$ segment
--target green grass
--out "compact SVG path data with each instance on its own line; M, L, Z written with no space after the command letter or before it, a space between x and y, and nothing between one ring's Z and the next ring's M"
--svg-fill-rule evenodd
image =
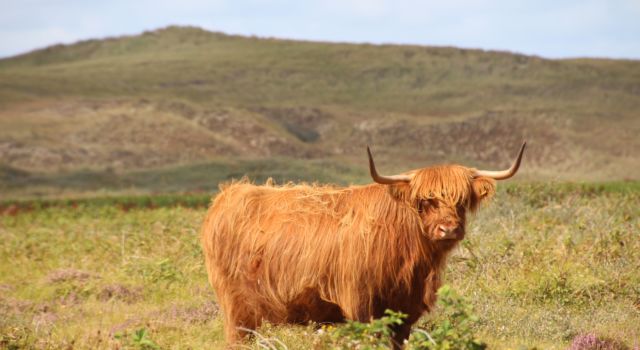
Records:
M129 348L153 348L152 344L171 349L223 348L222 325L212 290L208 285L197 235L205 208L177 206L166 200L167 207L122 209L118 202L97 200L75 206L51 206L0 218L0 345L5 348L66 348L89 349L125 346ZM516 349L522 346L543 349L564 349L575 335L588 332L619 339L632 346L639 340L640 250L638 235L640 227L640 191L637 183L587 184L525 184L502 187L493 202L481 210L469 225L467 238L449 261L445 281L469 301L479 319L472 327L476 335L492 349ZM267 326L259 330L262 337L279 339L291 349L322 348L328 345L326 338L311 327ZM446 316L437 311L420 320L419 327L429 330ZM256 341L248 341L247 346L258 348Z

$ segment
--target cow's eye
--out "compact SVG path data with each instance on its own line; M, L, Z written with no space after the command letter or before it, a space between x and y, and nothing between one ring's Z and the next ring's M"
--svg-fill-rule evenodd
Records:
M423 199L425 200L421 200L419 206L419 212L422 212L430 208L437 208L438 206L437 200L433 199Z

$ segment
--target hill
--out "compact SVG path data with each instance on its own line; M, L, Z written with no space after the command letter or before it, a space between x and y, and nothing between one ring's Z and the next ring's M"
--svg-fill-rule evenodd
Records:
M126 178L142 173L182 173L194 167L220 169L215 178L237 176L237 163L247 164L272 159L283 166L312 160L347 170L332 177L331 181L366 181L365 144L371 144L382 171L397 172L437 162L458 162L477 167L500 167L508 164L522 139L529 141L522 178L591 180L640 179L640 61L593 59L552 60L503 52L415 46L323 43L225 35L190 27L170 27L133 36L85 41L70 45L58 45L0 61L0 158L2 191L38 185L58 187L56 180L87 173ZM300 177L313 179L317 165L298 166ZM74 189L73 181L64 186Z

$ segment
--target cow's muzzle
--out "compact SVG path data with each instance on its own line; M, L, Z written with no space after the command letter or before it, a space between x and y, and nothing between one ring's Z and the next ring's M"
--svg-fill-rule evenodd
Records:
M458 240L464 238L464 232L459 224L439 224L436 229L436 239L443 240Z

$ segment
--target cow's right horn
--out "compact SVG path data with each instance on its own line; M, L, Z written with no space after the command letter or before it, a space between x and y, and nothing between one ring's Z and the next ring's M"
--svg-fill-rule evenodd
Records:
M369 164L370 172L372 178L376 183L383 184L388 184L405 183L411 181L412 177L408 175L401 175L383 176L378 174L375 166L374 162L369 146L367 146L367 151L369 160Z
M476 171L477 176L483 176L492 178L496 180L504 180L509 178L513 176L518 171L522 158L522 157L526 144L524 141L517 156L514 162L509 169L497 171L479 170Z

